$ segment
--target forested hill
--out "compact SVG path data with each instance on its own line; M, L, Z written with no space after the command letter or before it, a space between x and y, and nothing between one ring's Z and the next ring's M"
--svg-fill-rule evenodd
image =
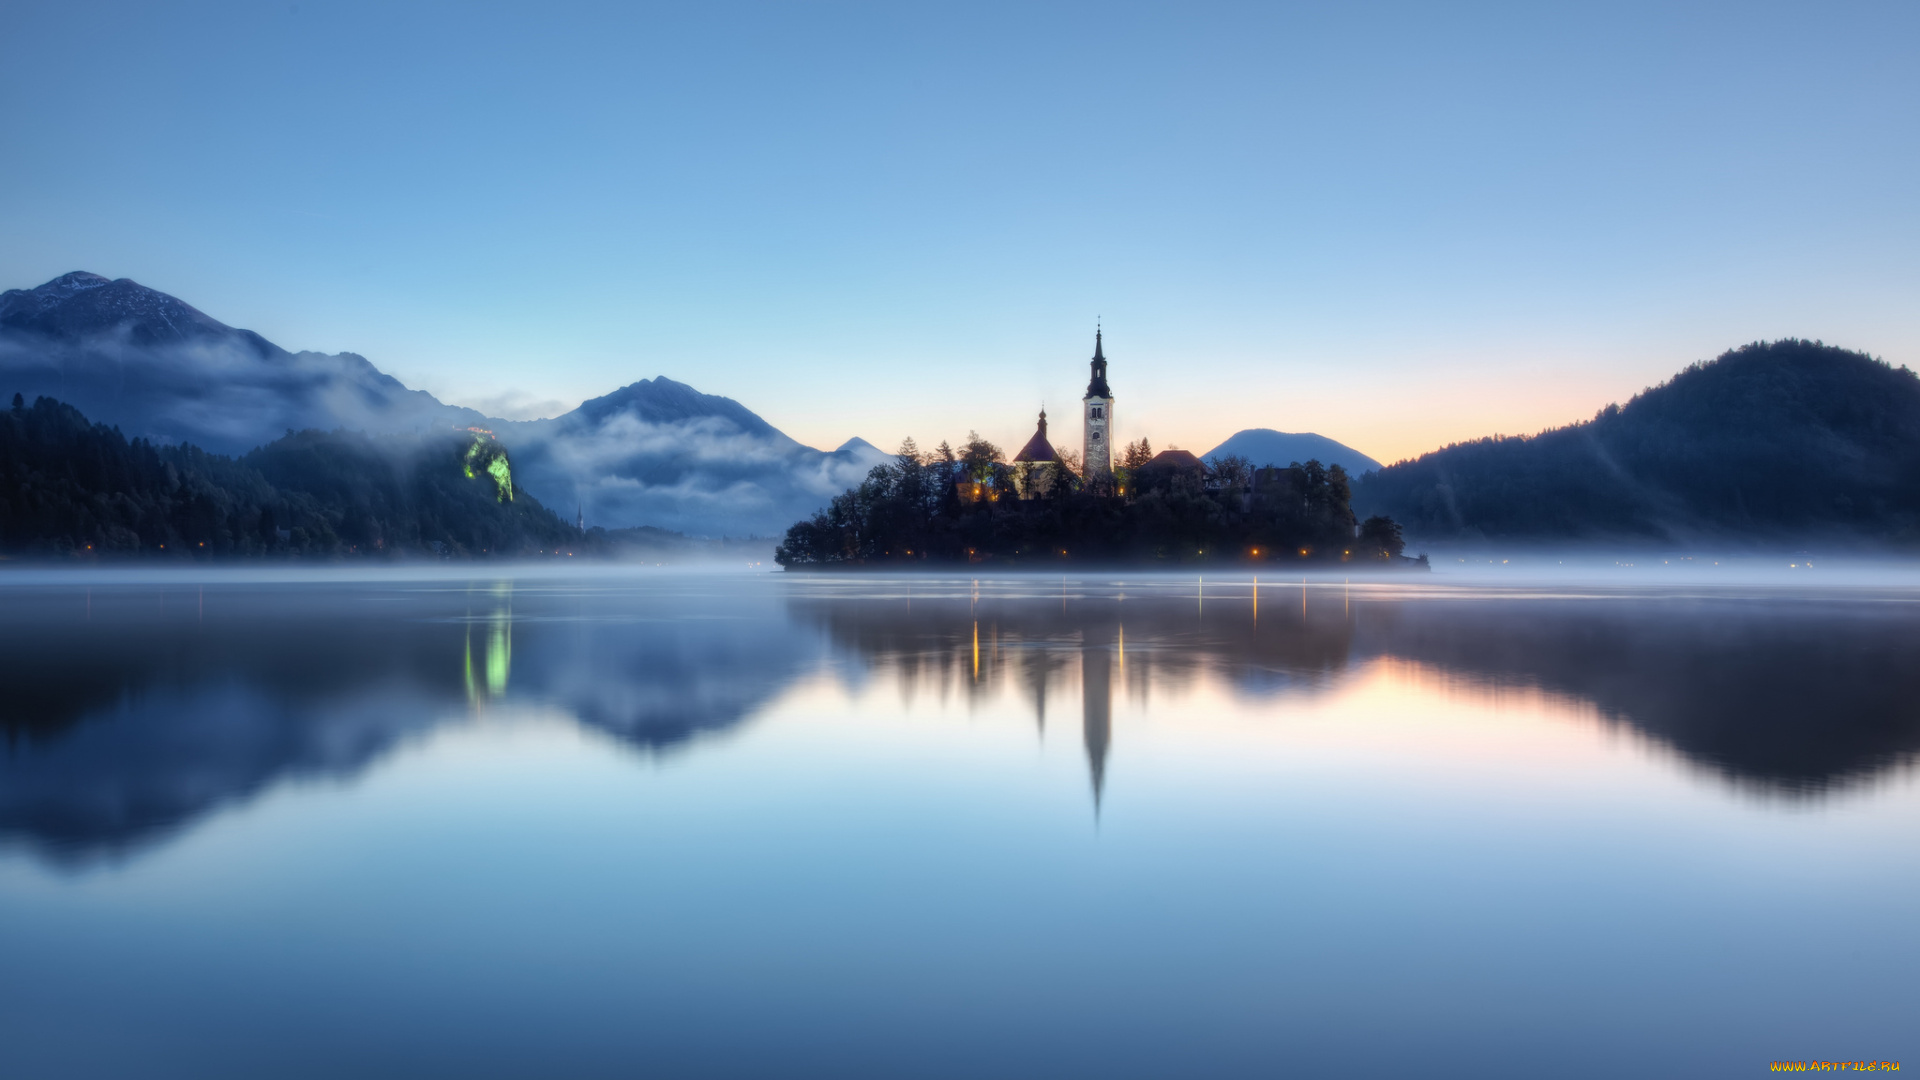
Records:
M344 431L291 433L236 460L187 445L159 446L88 421L77 409L43 396L28 407L17 394L10 410L0 411L0 551L9 557L145 555L180 558L264 556L355 557L521 555L568 548L581 543L581 534L514 485L504 447L484 437L451 430L420 436L369 436Z
M1637 539L1660 542L1814 540L1920 543L1920 376L1862 354L1815 342L1785 340L1749 345L1688 368L1667 382L1602 411L1592 420L1526 437L1493 437L1451 446L1364 476L1354 490L1357 513L1391 515L1414 541L1536 541Z

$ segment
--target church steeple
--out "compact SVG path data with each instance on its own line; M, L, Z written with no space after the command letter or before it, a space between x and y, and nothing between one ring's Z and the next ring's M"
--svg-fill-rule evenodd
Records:
M1091 377L1085 398L1111 398L1112 394L1106 381L1107 361L1103 354L1102 331L1097 327L1096 332L1096 350L1090 363Z
M1111 447L1113 396L1107 380L1107 361L1104 356L1102 331L1097 323L1095 351L1090 363L1091 377L1083 402L1084 439L1083 448L1083 480L1104 480L1111 476L1112 451Z

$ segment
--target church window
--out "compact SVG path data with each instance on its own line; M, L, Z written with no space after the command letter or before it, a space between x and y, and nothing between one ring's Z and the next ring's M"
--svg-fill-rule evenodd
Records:
M1104 416L1104 408L1099 406L1094 406L1091 411L1091 419L1102 419Z

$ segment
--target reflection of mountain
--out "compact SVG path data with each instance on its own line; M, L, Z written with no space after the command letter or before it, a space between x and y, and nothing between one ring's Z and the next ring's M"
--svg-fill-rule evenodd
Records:
M148 845L222 807L304 777L354 777L410 739L495 703L551 703L629 744L657 751L736 724L790 681L817 648L769 607L652 590L587 593L500 588L411 591L293 587L164 592L151 589L15 594L0 615L0 643L18 686L0 714L0 839L20 841L56 859L83 861Z
M1358 607L1358 648L1420 660L1471 676L1525 682L1590 700L1604 712L1731 778L1785 791L1809 791L1871 775L1920 754L1920 669L1913 642L1920 639L1920 615L1904 604L1824 603L1803 597L1767 600L1565 600L1416 602Z
M8 750L0 759L0 837L22 840L58 857L84 858L138 847L207 812L294 778L352 775L449 715L445 705L458 700L458 667L436 657L459 644L451 626L437 634L396 622L360 622L343 616L335 597L317 596L298 614L279 612L261 595L215 593L215 619L201 622L201 593L94 590L84 597L68 593L10 596L0 628L0 642L23 690L9 696L3 718Z
M632 746L654 752L670 749L697 735L728 729L773 697L818 657L821 648L813 635L796 634L767 600L649 594L570 598L564 603L588 605L584 618L547 622L543 618L515 624L512 695L557 703L584 724L607 733ZM516 617L562 604L558 597L533 605L522 595L515 598Z

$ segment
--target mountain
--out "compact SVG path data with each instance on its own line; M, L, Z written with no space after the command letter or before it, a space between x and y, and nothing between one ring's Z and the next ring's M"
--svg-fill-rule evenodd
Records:
M875 461L856 447L827 453L800 444L730 398L704 394L685 384L662 377L633 383L556 418L524 422L493 421L495 431L514 451L521 481L543 501L561 508L580 507L589 523L617 528L645 524L693 534L775 535L865 476Z
M891 463L895 456L879 449L862 438L855 437L848 440L835 450L835 454L847 456L851 459L868 461L874 464Z
M1258 427L1239 431L1202 458L1237 456L1245 458L1255 467L1271 465L1283 467L1318 459L1323 465L1340 465L1352 476L1383 467L1378 461L1343 444L1314 433L1288 433Z
M34 289L0 292L0 392L56 398L133 436L164 443L189 442L216 453L239 454L292 430L345 427L372 432L419 432L428 428L483 424L487 418L472 410L445 405L426 392L412 391L356 354L290 353L253 332L229 327L176 299L128 280L75 271Z
M342 428L376 434L421 434L434 429L484 427L496 431L512 452L522 485L539 499L562 512L583 510L590 523L614 528L648 525L697 534L774 535L859 479L884 455L858 439L830 453L801 445L737 402L664 378L636 382L549 420L518 422L492 418L410 389L355 353L290 352L253 332L228 326L173 297L130 281L75 271L34 289L0 292L0 395L48 396L73 405L87 416L158 444L190 443L216 453L239 455L292 431Z
M1356 512L1392 516L1414 539L1480 541L1641 540L1663 542L1706 540L1920 541L1920 376L1859 353L1816 342L1785 340L1749 345L1689 368L1622 405L1609 405L1590 420L1524 437L1497 436L1450 446L1365 476L1354 486Z

